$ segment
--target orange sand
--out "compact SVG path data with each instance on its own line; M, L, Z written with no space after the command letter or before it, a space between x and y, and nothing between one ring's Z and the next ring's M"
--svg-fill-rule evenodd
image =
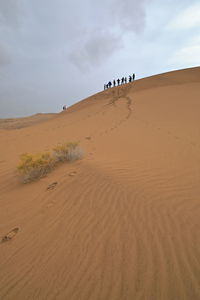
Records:
M6 130L14 129L18 129L34 125L34 124L38 124L50 119L56 116L56 114L52 114L48 113L50 114L36 114L32 116L29 117L8 119L0 119L0 129L8 129Z
M24 300L28 299L99 300L163 300L200 300L200 114L200 68L193 68L154 76L102 92L74 105L65 111L41 123L26 120L19 130L19 118L16 126L18 130L6 130L6 119L1 121L0 140L0 237L13 237L0 244L0 299ZM39 181L24 185L18 182L15 169L21 153L26 152L35 153L52 149L58 142L79 141L86 154L83 160L68 164L61 165L44 178Z

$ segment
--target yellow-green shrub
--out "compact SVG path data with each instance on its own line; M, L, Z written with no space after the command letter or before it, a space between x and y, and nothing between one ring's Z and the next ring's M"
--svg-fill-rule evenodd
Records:
M21 163L17 167L17 169L23 182L26 183L40 178L46 176L47 173L51 171L54 166L60 162L70 161L74 161L83 158L83 151L79 148L78 143L64 143L55 147L52 154L48 152L40 153L34 155L25 153L20 156Z
M43 177L53 168L55 164L55 160L48 151L43 153L41 153L34 155L26 153L25 153L20 156L21 161L17 168L22 178L23 182L28 182Z

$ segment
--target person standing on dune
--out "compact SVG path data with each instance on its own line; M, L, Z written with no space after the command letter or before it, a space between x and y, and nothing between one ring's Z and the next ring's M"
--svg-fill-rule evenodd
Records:
M118 77L117 81L119 87L120 84L120 79Z
M113 85L115 88L116 84L116 81L114 79L113 81Z
M134 72L132 77L133 81L135 80L135 76Z

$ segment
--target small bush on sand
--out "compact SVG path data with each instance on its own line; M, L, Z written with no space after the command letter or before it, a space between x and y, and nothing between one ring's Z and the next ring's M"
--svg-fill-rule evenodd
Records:
M21 161L17 168L21 176L21 178L24 183L32 181L45 176L55 165L55 160L48 151L43 153L41 153L34 155L26 153L25 153L20 156Z
M25 153L20 156L21 163L16 167L20 175L21 180L25 183L30 182L45 176L60 162L68 161L69 162L77 160L83 158L83 151L79 148L78 143L65 143L54 147L52 155L48 152L41 153L34 155Z
M84 155L84 153L82 149L78 147L77 147L73 149L69 148L67 155L67 161L71 162L77 160L82 159Z
M74 161L82 158L83 156L83 151L79 148L79 144L77 143L66 143L59 145L54 148L53 151L53 155L57 161L62 161L60 162L69 161Z

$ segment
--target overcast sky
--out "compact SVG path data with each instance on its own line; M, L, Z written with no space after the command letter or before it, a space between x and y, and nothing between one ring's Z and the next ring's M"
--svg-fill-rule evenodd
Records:
M103 89L103 85L110 80L136 73L136 79L168 71L200 65L200 2L195 0L105 0L98 1L90 0L0 0L0 118L25 116L42 112L56 112L61 111L64 104L68 106Z

